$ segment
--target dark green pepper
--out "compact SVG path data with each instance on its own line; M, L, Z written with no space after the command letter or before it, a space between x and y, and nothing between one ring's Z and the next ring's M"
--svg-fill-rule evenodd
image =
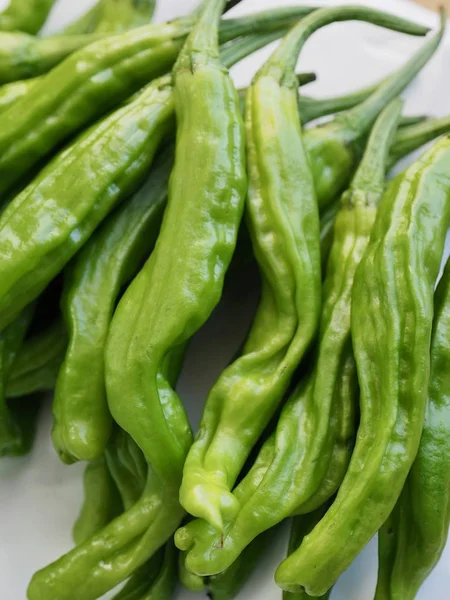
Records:
M56 0L10 0L8 7L0 13L0 31L22 31L31 34L37 34L44 24Z
M431 343L431 368L425 422L418 452L400 497L393 511L379 532L379 567L376 600L414 600L422 584L439 561L448 537L450 517L450 299L450 261L448 261L435 294L433 329Z
M62 322L58 320L45 330L25 340L16 357L7 383L7 397L10 398L28 395L35 392L53 389L56 382L56 377L62 362L67 345L67 332Z
M433 289L437 277L450 215L450 137L440 140L415 163L393 180L382 199L369 245L356 273L352 299L352 338L359 379L361 417L355 448L346 474L335 501L324 518L304 540L300 548L282 563L276 573L276 581L284 589L291 591L305 590L309 595L320 595L327 591L386 520L396 504L418 449L424 421L430 368L429 352L433 317Z
M161 25L151 25L125 33L119 36L98 41L72 55L54 69L25 96L0 117L0 195L12 188L37 161L42 159L69 137L113 106L124 100L150 80L168 71L176 59L194 19L189 18ZM267 11L260 16L256 15L239 20L227 19L222 22L220 38L221 42L264 29L277 29L282 26L273 11ZM426 34L427 28L375 10L374 17L378 23L390 28L418 35ZM290 23L311 11L312 7L296 7L290 10ZM286 25L286 7L281 14Z

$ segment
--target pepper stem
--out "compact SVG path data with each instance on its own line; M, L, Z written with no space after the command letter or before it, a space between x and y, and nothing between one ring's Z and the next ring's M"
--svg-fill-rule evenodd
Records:
M296 81L294 75L298 57L305 42L318 29L334 22L353 20L365 21L391 29L415 35L423 35L428 30L420 25L382 11L362 6L348 5L318 10L307 16L290 31L268 61L259 72L259 76L271 75L284 86L296 86Z
M433 140L441 135L450 133L450 115L438 118L429 119L424 122L402 128L398 133L394 144L391 150L389 165L391 167L399 160L416 149Z
M376 121L368 140L364 154L360 164L351 183L351 189L363 189L368 192L373 194L380 198L384 190L386 173L390 150L399 126L402 108L404 103L400 98L394 100L385 108Z

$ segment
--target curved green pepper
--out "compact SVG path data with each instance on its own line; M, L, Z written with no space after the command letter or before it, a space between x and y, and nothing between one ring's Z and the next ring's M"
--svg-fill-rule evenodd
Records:
M0 194L3 194L22 178L25 172L69 137L116 104L124 100L150 80L168 71L174 63L185 38L192 25L193 16L180 21L159 25L151 25L125 33L119 36L98 41L72 55L46 75L45 79L32 88L27 95L12 106L5 114L0 116ZM276 20L275 13L266 11L264 17L256 15L239 20L226 19L222 22L220 38L222 42L266 28L277 29L281 26ZM428 29L385 13L376 13L377 22L387 27L422 36ZM309 7L295 7L290 11L291 23L313 9ZM286 7L281 14L286 19Z
M37 34L44 24L56 0L10 0L8 7L0 13L0 31L22 31L31 34Z
M73 539L77 545L82 544L114 519L122 510L122 502L116 486L107 465L104 456L88 464L84 472L84 500L82 508L78 518L73 527Z
M320 278L319 229L315 191L310 179L310 145L305 142L310 130L304 134L305 155L297 102L296 60L302 45L315 30L336 20L357 19L377 22L378 12L364 7L346 6L320 10L306 17L291 31L249 88L246 111L250 183L248 207L250 231L252 235L255 255L262 271L263 283L261 302L241 358L225 370L210 392L196 439L187 457L180 494L181 503L190 514L205 519L219 530L223 530L223 521L232 519L240 510L231 490L253 446L287 390L291 377L314 335L320 311ZM368 101L370 109L376 116L386 98L405 84L423 63L424 49L417 60ZM313 172L327 175L322 155L319 160L313 153ZM433 39L431 44L434 49L438 42ZM370 112L365 105L363 114Z
M166 202L168 182L173 162L172 154L169 150L152 170L145 184L138 192L111 215L69 266L66 273L62 305L69 334L69 346L58 379L53 406L55 421L53 431L54 444L61 458L68 462L75 460L92 460L103 453L110 434L112 421L107 403L104 379L104 349L111 319L119 295L125 283L135 275L142 263L149 255L157 238Z
M244 548L258 535L294 513L312 512L326 502L336 491L346 473L355 437L355 417L358 387L350 337L351 295L355 272L367 245L385 183L385 167L400 116L402 103L395 100L382 114L373 131L364 157L350 188L342 197L334 225L333 242L327 265L317 345L305 375L289 398L282 411L274 435L265 445L273 449L260 485L244 502L240 501L238 514L227 522L220 551L216 550L218 533L213 539L200 520L192 536L188 525L182 535L183 550L188 550L187 565L189 570L202 575L220 572L234 561ZM243 488L248 485L245 478L238 487Z
M324 518L296 551L281 564L276 573L276 581L284 590L293 591L305 589L308 594L319 595L326 592L385 521L395 506L418 449L424 421L430 366L429 352L433 313L433 289L438 274L450 212L450 137L438 142L415 163L391 183L382 199L369 245L356 273L352 299L352 336L360 389L361 418L355 447L349 467L335 501Z
M431 343L431 372L424 426L418 452L401 495L392 513L379 532L379 567L376 600L413 600L422 584L437 564L447 542L450 518L450 352L449 344L450 334L450 262L448 260L435 294L433 329Z
M18 100L24 97L32 88L39 79L40 78L34 78L32 79L17 81L0 86L0 112L3 112Z
M97 33L119 33L125 30L143 26L148 24L152 19L156 4L156 0L101 0L100 5L101 9L100 14L100 22L96 30Z
M41 391L49 390L54 387L57 373L62 362L67 343L67 335L66 330L62 322L58 320L45 330L25 340L18 352L9 376L6 390L8 398L18 397Z
M142 181L161 142L173 129L173 106L170 76L154 82L142 90L136 98L95 125L62 151L43 169L32 183L12 201L0 217L0 268L2 275L0 286L0 330L13 320L20 310L37 296L85 242L115 204L135 190ZM18 238L22 244L15 244ZM139 127L139 134L134 133Z
M217 59L217 24L224 2L219 0L206 4L198 25L188 39L174 73L178 128L176 157L169 193L169 201L158 242L150 259L122 298L112 322L106 353L106 376L108 399L114 419L131 434L143 451L149 466L148 478L144 492L137 503L90 540L35 575L29 587L28 595L31 600L56 595L60 600L72 598L94 599L127 577L150 557L170 536L184 515L177 498L184 457L191 442L191 432L182 406L172 389L172 384L166 372L176 353L182 351L186 341L208 316L220 297L223 278L234 248L246 187L243 132L240 123L238 99L229 76ZM188 249L189 261L176 268ZM140 365L144 365L147 373L145 380L140 377ZM123 351L128 356L124 364L122 360ZM208 159L199 163L200 154ZM188 192L191 202L185 200ZM177 303L180 309L172 311Z

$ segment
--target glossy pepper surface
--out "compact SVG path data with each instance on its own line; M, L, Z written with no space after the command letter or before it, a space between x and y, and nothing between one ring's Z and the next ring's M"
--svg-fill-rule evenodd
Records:
M226 369L210 392L197 436L186 462L180 496L182 504L190 514L203 518L219 530L223 530L223 522L237 514L239 507L231 490L251 450L286 391L292 375L314 335L320 312L320 283L319 228L316 196L311 177L310 163L304 147L298 112L295 68L298 55L306 39L318 28L336 20L357 19L378 22L381 13L363 7L347 6L320 10L306 17L292 30L254 81L247 94L246 113L250 183L248 207L248 221L255 253L263 278L263 288L261 302L241 358Z
M224 274L233 252L246 190L243 132L237 95L227 72L218 61L217 24L223 2L214 2L206 5L198 26L188 39L174 73L178 126L175 164L169 190L169 201L158 242L150 259L122 298L112 323L106 354L106 376L108 399L115 420L131 434L142 450L148 463L148 478L144 492L137 503L88 542L35 575L28 590L29 599L46 598L52 593L61 598L94 599L127 577L149 558L170 536L182 518L183 512L178 503L178 490L184 458L191 441L191 432L183 409L173 389L167 370L177 353L182 353L184 343L209 315L220 296ZM124 404L123 385L127 387L127 400ZM142 367L146 373L145 380L140 377ZM179 310L169 310L178 302ZM186 201L187 190L192 201ZM199 164L199 155L206 159ZM153 431L149 437L147 427Z
M414 600L422 584L439 561L448 537L450 517L450 375L450 262L448 261L435 294L433 330L431 344L431 372L424 426L418 452L400 497L390 516L379 532L379 564L376 600Z
M111 319L119 295L125 283L135 275L145 259L149 256L158 235L167 196L167 187L173 161L169 150L152 169L143 187L114 212L76 257L66 272L62 305L70 337L68 349L58 379L53 406L55 421L53 429L53 442L60 456L66 461L81 460L93 460L103 453L110 434L112 421L107 403L104 379L104 349Z
M151 25L100 40L72 54L32 87L24 98L19 100L0 116L0 197L24 177L24 173L72 135L107 111L133 94L152 79L169 71L174 63L194 20L193 16L165 24ZM228 19L221 22L220 41L224 43L237 37L263 31L273 31L296 21L303 15L313 11L312 7L296 7L265 12L240 19ZM405 29L419 35L423 34L426 29L394 16L388 21L394 29Z
M12 321L19 311L37 296L85 242L114 205L135 190L143 180L161 142L173 128L172 88L168 77L152 82L131 102L98 123L58 154L5 210L0 217L0 267L2 274L0 297L0 330ZM22 240L19 246L14 242L18 239Z
M320 507L336 492L347 470L355 435L355 418L357 399L357 381L350 336L351 296L355 272L368 243L378 204L384 189L385 169L390 146L398 125L402 104L396 101L382 114L371 136L366 153L350 189L343 195L333 229L333 240L327 265L318 338L308 371L284 406L274 434L263 446L265 472L258 466L262 483L251 493L253 477L252 469L239 485L238 489L249 488L245 502L240 501L237 516L228 520L219 550L216 539L204 527L204 534L198 534L202 522L192 526L195 535L189 535L189 524L183 536L183 550L191 543L192 547L187 557L187 567L195 573L208 574L204 569L216 573L230 565L256 536L296 512L310 512Z
M446 137L437 143L416 162L390 184L382 200L369 245L357 271L352 297L352 340L358 370L361 418L355 447L349 467L335 501L325 517L305 539L300 548L281 564L276 573L276 581L284 590L293 591L305 589L308 594L319 595L326 592L385 521L395 506L418 449L423 426L429 381L430 361L429 351L433 316L433 289L438 274L450 212L450 138Z
M0 30L9 31L22 31L31 34L37 34L44 24L56 0L11 0L7 8L0 13Z

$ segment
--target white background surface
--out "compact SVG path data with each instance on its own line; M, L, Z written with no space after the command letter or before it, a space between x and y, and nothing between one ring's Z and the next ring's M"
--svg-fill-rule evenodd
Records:
M32 454L24 459L2 459L0 465L0 597L5 600L23 600L28 582L33 572L69 550L72 545L70 531L81 504L83 465L63 466L54 453L50 438L51 419L48 407L41 420L39 438ZM330 95L362 87L397 69L421 44L422 40L361 24L335 24L314 35L302 54L299 69L318 73L319 81L308 87L308 95ZM246 277L227 290L220 306L211 319L193 340L180 382L179 391L188 408L194 427L198 422L202 405L212 383L234 353L244 335L254 307L256 280ZM438 53L407 92L407 112L437 115L450 114L450 33ZM332 595L332 600L372 600L376 578L376 545L374 539L339 582ZM285 553L285 533L274 537L271 551L239 596L240 600L273 600L281 598L281 593L273 581L273 572ZM419 600L444 600L449 598L450 580L450 544L441 561L418 596ZM435 26L437 21L435 15L405 0L373 0L365 3ZM90 0L58 0L47 27L49 31L57 30L81 13L91 4ZM232 71L238 86L246 85L269 51L264 50L244 61ZM158 21L187 12L196 4L196 0L159 0ZM303 2L299 0L244 0L231 14L243 14L266 8ZM187 600L200 596L180 590L176 600ZM7 0L0 0L0 8L7 4ZM351 3L324 1L323 4Z

